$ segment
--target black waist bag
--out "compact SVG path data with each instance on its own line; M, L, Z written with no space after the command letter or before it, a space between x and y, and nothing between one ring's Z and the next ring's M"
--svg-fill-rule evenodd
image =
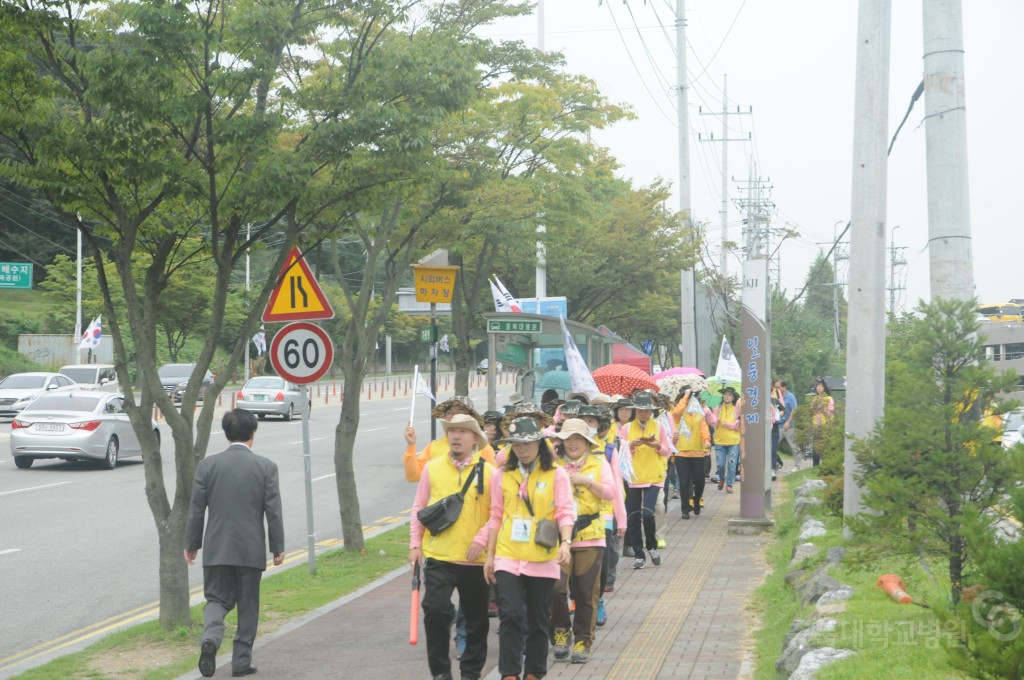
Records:
M579 532L589 527L593 522L601 517L600 513L592 513L594 514L583 515L579 516L575 522L573 528L572 537L575 538Z
M477 480L477 493L482 495L484 479L483 469L484 461L480 460L466 480L460 492L445 497L419 510L417 516L421 524L435 536L439 534L454 524L460 516L463 508L465 495L475 476Z

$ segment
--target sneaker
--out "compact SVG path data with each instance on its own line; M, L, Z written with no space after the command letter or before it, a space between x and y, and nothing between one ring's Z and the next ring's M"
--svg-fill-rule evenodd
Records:
M556 628L554 632L554 645L553 650L555 659L563 660L569 657L571 641L571 633L568 629Z
M633 568L636 569L643 569L646 563L646 559L643 557L638 557L634 559Z
M726 487L726 491L728 494L732 494L733 492L733 488L732 486L728 486Z
M682 517L685 521L690 519L690 511L686 509L682 509Z
M673 488L670 492L669 497L671 499L678 499L680 496L678 489Z
M434 676L433 680L453 680L452 674L448 673L442 673Z
M625 557L633 557L634 555L633 548L626 545L623 549L622 556Z
M455 639L456 651L456 656L457 660L461 660L465 652L467 642L464 636L457 635Z
M215 674L216 668L216 655L217 649L215 643L211 640L204 640L201 645L201 652L198 663L198 669L203 677L211 677Z
M771 476L771 480L774 481L778 480L777 479L777 475L774 471Z
M574 615L576 609L575 600L571 598L570 597L569 604L569 611L570 615Z
M742 482L742 476L741 474L737 474L735 478L735 481L740 482Z
M717 487L720 492L724 487L724 481L720 479L717 484Z
M604 602L603 597L599 599L596 614L596 626L604 626L607 622L607 614Z
M651 549L650 552L652 562L654 566L661 566L662 560L660 553L657 549Z
M699 501L699 507L703 508L705 503L703 498L700 498Z
M608 583L605 587L604 592L606 593L610 593L614 591L614 584L610 583Z
M667 547L667 543L666 543L665 539L658 539L657 542L657 548L662 549Z
M701 513L701 511L703 503L700 503L695 505L693 512L695 516L699 516Z
M498 606L496 602L489 602L488 607L488 614L489 618L493 618L498 617L499 613Z
M590 646L585 640L578 640L573 649L571 657L571 663L576 664L581 664L585 663L589 660L591 651Z

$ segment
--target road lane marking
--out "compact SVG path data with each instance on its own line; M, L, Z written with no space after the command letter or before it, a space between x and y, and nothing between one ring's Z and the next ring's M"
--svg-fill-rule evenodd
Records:
M324 437L319 437L309 439L310 442L323 440L331 438L324 435ZM302 444L304 440L297 440L299 441L288 442L288 445L293 445Z
M336 476L336 473L333 473L329 474L314 478L310 481L316 482L314 481L319 481L330 478Z
M2 555L14 553L21 551L23 549L7 549L5 550L0 550L0 555Z
M0 492L0 496L11 495L31 491L55 487L70 484L70 481L65 481L56 483L38 486L34 487L30 487L3 492Z

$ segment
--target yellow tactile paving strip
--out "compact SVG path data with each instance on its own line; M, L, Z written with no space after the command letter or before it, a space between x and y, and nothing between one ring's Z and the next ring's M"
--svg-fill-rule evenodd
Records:
M713 516L708 518L704 531L675 571L669 583L631 640L619 656L605 680L655 680L714 564L718 558L727 537L727 518L739 515L739 493L728 497Z

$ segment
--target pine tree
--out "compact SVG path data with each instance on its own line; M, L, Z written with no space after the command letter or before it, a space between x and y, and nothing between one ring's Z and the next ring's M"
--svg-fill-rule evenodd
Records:
M970 558L963 524L965 515L990 513L1017 478L1002 447L992 442L998 433L983 423L980 412L992 405L995 395L1013 388L1014 376L998 376L986 358L972 301L937 300L919 304L914 317L907 317L891 336L885 415L869 437L855 446L861 469L859 482L866 490L864 502L873 512L863 514L850 523L856 535L884 552L939 558L947 562L952 605L958 604Z

